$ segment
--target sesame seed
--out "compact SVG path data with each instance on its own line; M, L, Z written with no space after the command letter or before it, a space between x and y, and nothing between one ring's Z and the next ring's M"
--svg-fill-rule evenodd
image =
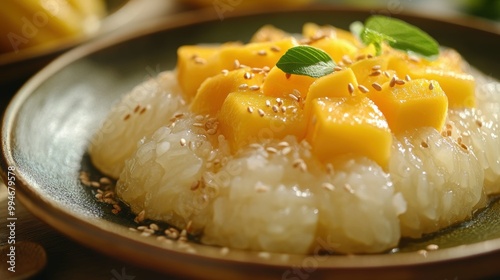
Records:
M280 52L281 50L282 49L278 46L274 45L270 47L271 51L276 52Z
M224 256L228 254L230 250L228 247L222 247L220 250L220 254Z
M326 182L321 185L322 187L323 188L330 191L332 191L336 188L330 183Z
M390 76L389 72L385 71L383 71L384 76L387 76L385 77L390 78Z
M349 192L349 193L354 194L355 190L354 192L354 189L352 189L351 185L346 183L345 185L344 183L344 189Z
M383 72L379 70L377 70L373 71L373 72L368 75L370 76L377 76L381 74Z
M206 131L208 135L215 135L217 133L217 129L213 128L211 128Z
M282 155L286 155L290 153L292 149L291 147L284 147L281 151Z
M429 147L427 142L426 141L422 141L420 145L422 146L420 147L427 148Z
M353 94L354 91L354 87L352 83L348 83L348 87L346 88L348 88L348 92L351 94Z
M234 68L237 69L242 65L240 63L239 60L235 59L233 63Z
M284 113L286 112L286 107L284 106L281 107L281 112Z
M285 141L282 141L278 143L277 146L280 147L289 147L290 145L289 143Z
M267 147L266 150L268 152L274 154L278 153L278 150L276 148L272 147Z
M193 123L192 126L195 127L201 128L204 127L204 124L199 122L195 122L197 123Z
M269 187L263 184L262 182L258 181L255 186L254 188L256 192L260 193L269 191Z
M258 73L263 72L263 69L262 68L254 67L252 68L251 69L252 73Z
M348 65L352 64L352 60L348 57L350 56L344 55L342 58L342 62L347 65Z
M430 82L429 85L429 90L433 90L434 88L434 86L432 82Z
M381 65L374 65L372 68L373 71L376 71L381 69Z
M260 88L261 87L257 85L253 85L249 87L250 90L255 91L259 90Z
M373 58L373 55L371 54L367 54L367 56L365 57L369 58Z
M396 83L396 76L393 76L390 81L390 87L394 87Z
M329 164L326 164L326 170L328 174L333 174L334 170L333 165L331 163L327 163Z
M192 227L192 220L189 220L185 228L187 232L190 232Z
M475 122L477 126L481 128L483 125L482 121L480 120L476 120Z
M240 91L241 90L245 90L248 89L248 84L242 84L240 85L239 86Z
M139 223L143 222L145 217L145 210L143 210L135 217L134 222Z
M404 85L406 82L404 80L398 79L394 82L398 85Z
M265 103L266 107L270 107L271 105L271 104L270 100L266 100Z
M301 92L297 89L293 89L292 91L292 95L293 94L298 97L300 98L301 96Z
M94 181L90 182L90 186L97 188L101 187L99 186L101 185L97 182Z
M299 102L300 98L293 94L289 94L288 96L293 99L297 102Z
M405 80L409 82L410 80L411 82L411 78L408 74L406 75L405 76Z
M290 73L286 73L285 75L286 79L288 79L292 76L291 75Z
M420 62L420 59L418 57L414 56L409 56L409 60L413 62L418 62L416 63Z
M257 53L258 55L263 56L267 55L267 52L264 50L259 50Z
M421 249L423 250L418 250L417 253L425 257L427 256L427 250L425 250Z
M252 77L252 73L248 72L245 72L244 75L244 79L251 79Z
M362 85L358 85L358 89L362 92L364 93L368 93L369 91L370 90L366 87Z
M197 64L201 64L199 65L203 64L205 64L208 62L203 58L199 57L195 57L194 60L194 62Z
M148 109L146 107L142 108L142 110L138 113L141 114L142 114Z
M222 73L225 77L229 72L230 71L226 69L222 69L224 70L221 70L221 75Z
M268 66L264 66L262 69L263 72L269 72L270 71L270 67Z
M356 57L357 62L358 61L361 60L366 58L367 57L363 54L359 55Z
M124 121L128 120L131 116L132 115L128 114L123 118Z
M278 97L277 99L276 97L276 103L279 105L277 106L281 106L283 104L283 100L282 99Z
M112 183L110 179L106 177L103 177L99 179L99 183L103 184L104 185L110 185Z
M186 139L182 138L180 140L180 145L182 146L186 146L187 142Z
M375 83L372 84L372 86L375 90L380 91L382 90L382 86L379 84L375 82Z
M461 142L460 147L466 151L468 150L468 148L463 142L462 144Z
M265 115L264 111L262 109L258 109L258 114L262 117Z
M134 113L137 113L141 107L142 106L138 105L134 108Z
M258 255L260 258L265 259L269 259L271 255L269 254L271 253L265 252L259 252Z
M426 250L430 251L434 251L439 249L439 246L436 244L430 244L426 246Z
M333 69L335 70L333 71L340 71L344 69L340 66L336 65L336 67L335 65Z
M302 159L298 158L300 159L296 159L292 164L292 165L294 168L298 168L300 171L305 172L307 170L307 166L305 162Z
M277 105L273 105L272 108L273 112L278 113L279 111L278 106Z
M158 231L159 229L158 225L154 223L151 223L149 226L150 229L154 231Z

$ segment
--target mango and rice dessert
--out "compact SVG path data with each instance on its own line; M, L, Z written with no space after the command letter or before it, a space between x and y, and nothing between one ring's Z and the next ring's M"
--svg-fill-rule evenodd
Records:
M303 254L312 253L319 239L327 241L334 253L378 253L396 247L402 237L418 238L470 218L473 212L486 206L489 195L500 193L500 138L499 117L500 99L499 84L468 65L456 51L443 48L432 58L396 48L387 42L367 44L356 34L333 27L306 23L300 36L269 26L259 29L249 43L231 42L215 45L192 45L179 47L177 67L139 85L115 105L92 141L89 150L94 165L105 174L117 179L116 194L137 214L181 228L189 224L190 234L198 236L202 243L248 250ZM290 73L285 62L309 61L308 50L332 61L317 63L328 71L319 75L304 70L305 74Z

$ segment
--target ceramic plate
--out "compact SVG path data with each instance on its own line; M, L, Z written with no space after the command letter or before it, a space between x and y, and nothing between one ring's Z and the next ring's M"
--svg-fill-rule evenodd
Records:
M414 278L459 279L500 275L500 203L495 203L472 220L423 239L403 242L398 253L341 256L262 254L255 252L231 250L225 254L217 247L193 244L194 250L188 250L177 243L162 245L153 238L143 237L128 229L135 224L129 217L113 215L108 205L97 202L91 189L82 185L79 180L79 171L86 170L93 172L86 151L90 139L113 102L136 85L161 71L174 68L176 61L176 50L180 45L238 40L247 41L255 30L264 24L270 23L289 31L300 32L302 24L308 21L348 28L349 23L367 18L370 12L335 8L314 7L299 11L285 11L235 15L236 11L228 12L222 19L211 9L184 15L145 25L118 36L110 37L75 49L59 58L32 78L13 99L5 114L2 130L2 167L4 179L8 167L14 168L16 176L17 198L35 215L58 230L78 241L103 253L161 272L189 277L226 279L265 278L277 279L338 278ZM463 24L399 13L398 16L427 30L444 45L456 48L473 64L486 73L500 78L497 65L499 60L500 36L483 28L466 27L471 23ZM432 243L439 245L440 249L423 254L417 252Z

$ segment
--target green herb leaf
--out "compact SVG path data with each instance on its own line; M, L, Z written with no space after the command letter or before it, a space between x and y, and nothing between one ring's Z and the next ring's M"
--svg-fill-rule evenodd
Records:
M284 72L290 74L303 75L318 78L334 72L335 63L331 57L327 53L320 49L310 46L301 45L290 48L280 59L277 63L276 66Z
M360 35L362 42L368 45L373 43L379 55L381 51L381 45L383 41L387 41L390 46L396 49L419 54L428 58L431 58L439 54L439 45L430 35L418 28L403 21L396 19L383 16L373 16L368 18Z

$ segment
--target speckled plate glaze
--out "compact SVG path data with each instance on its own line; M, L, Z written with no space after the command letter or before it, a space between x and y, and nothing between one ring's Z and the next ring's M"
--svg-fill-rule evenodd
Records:
M1 133L3 155L1 163L4 177L8 166L15 167L17 178L17 198L35 215L58 230L78 241L103 253L168 274L188 277L226 279L336 279L340 278L379 279L400 278L429 279L459 279L500 276L500 203L496 202L470 221L422 239L403 242L398 253L340 256L262 254L232 249L223 255L220 248L196 244L191 245L197 252L188 252L176 243L168 246L162 245L153 238L142 237L128 229L134 223L130 219L112 214L109 205L97 202L92 192L81 184L78 177L81 170L92 170L86 152L90 139L113 102L137 84L161 71L174 68L176 61L176 48L184 44L208 43L235 40L247 41L255 30L264 24L270 23L289 31L300 32L303 23L309 21L347 28L352 21L365 19L370 13L366 11L314 6L300 11L281 11L235 15L239 11L227 12L222 20L213 9L179 15L162 21L149 23L122 34L106 38L77 48L59 58L32 78L15 96L6 112ZM486 73L500 78L497 63L500 59L500 35L474 22L453 22L407 14L396 15L428 31L444 45L456 48L474 65ZM440 249L423 254L416 252L431 243L439 245Z

